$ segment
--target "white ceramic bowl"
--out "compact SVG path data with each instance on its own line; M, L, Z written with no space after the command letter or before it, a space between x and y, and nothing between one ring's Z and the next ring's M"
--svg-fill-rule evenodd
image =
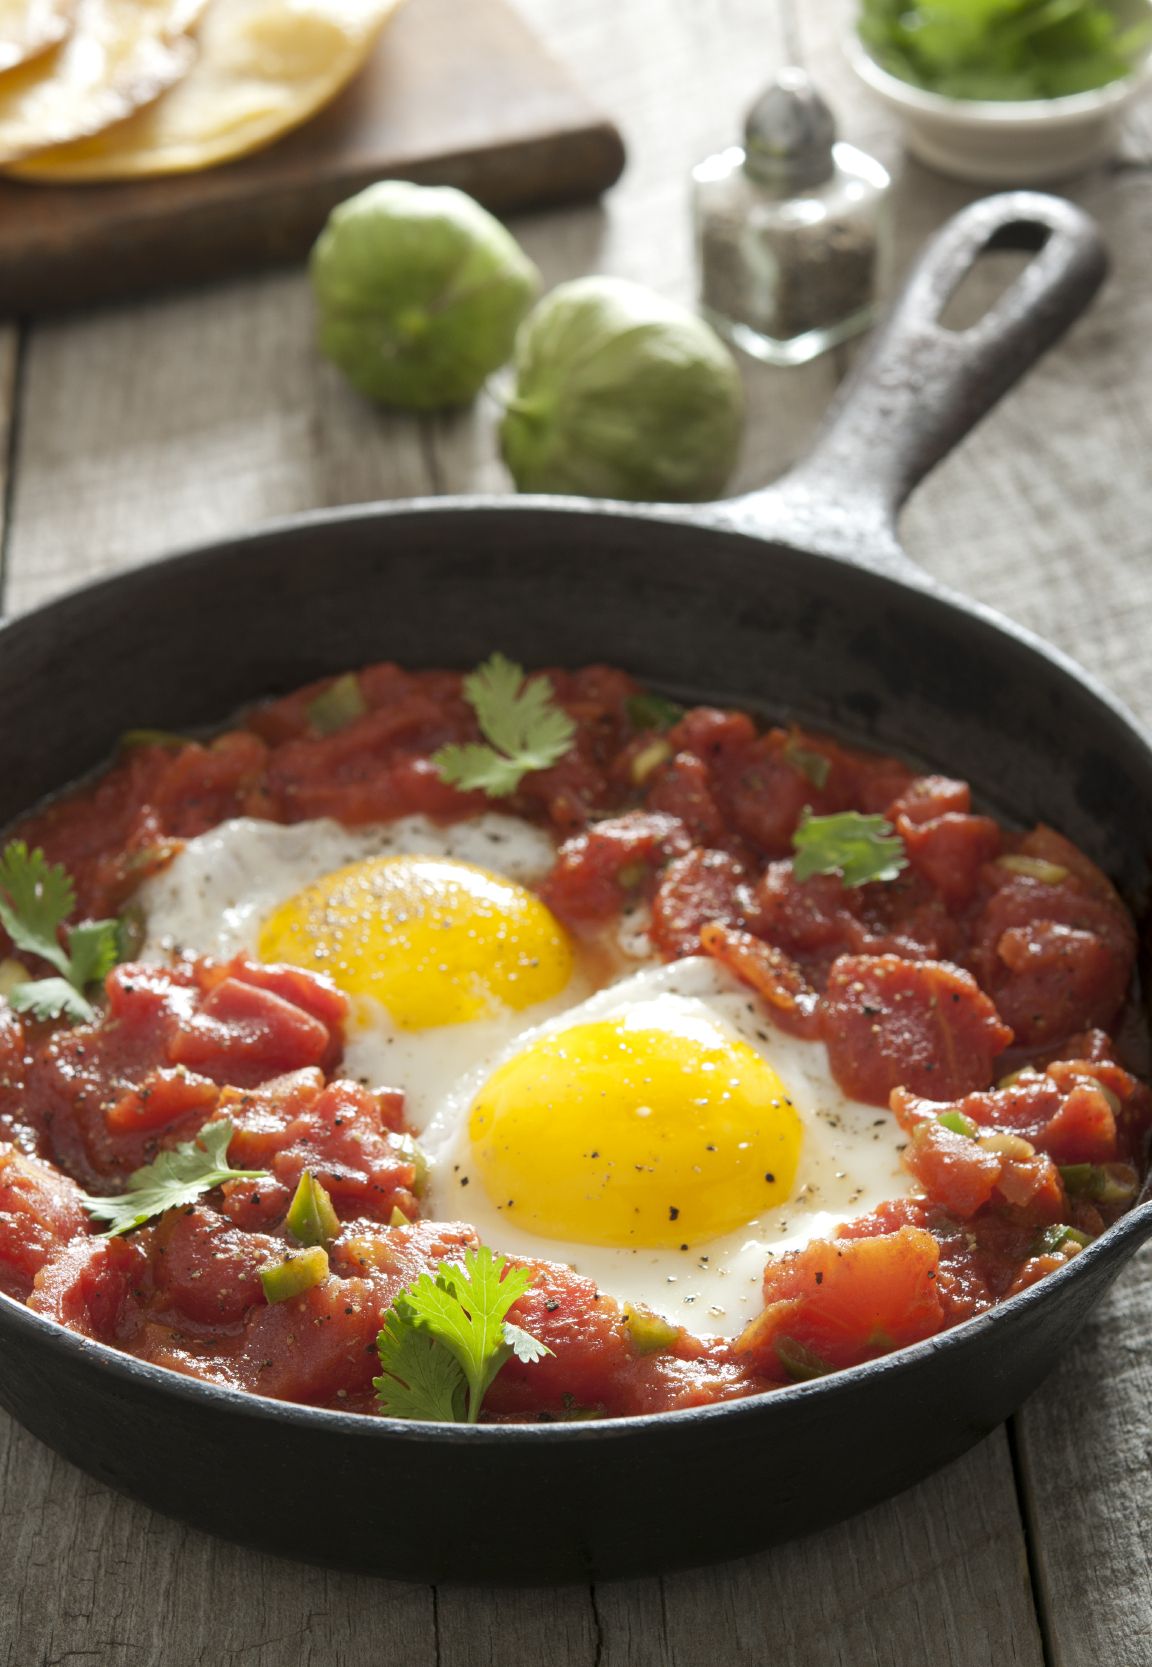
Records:
M1127 76L1095 90L1057 98L1022 101L983 101L954 99L911 85L885 70L869 55L853 29L846 38L846 50L857 75L902 121L906 146L917 159L950 176L996 185L1040 183L1068 176L1107 159L1114 152L1121 117L1128 104L1142 91L1152 71L1152 54Z

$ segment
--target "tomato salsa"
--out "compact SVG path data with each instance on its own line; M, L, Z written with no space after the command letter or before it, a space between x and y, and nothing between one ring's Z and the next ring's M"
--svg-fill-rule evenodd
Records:
M514 1258L535 1276L508 1316L551 1351L536 1359L508 1358L483 1401L487 1422L649 1414L748 1395L864 1362L971 1318L1065 1264L1133 1202L1143 1173L1152 1102L1125 1041L1136 945L1133 920L1107 878L1078 848L1047 826L1014 832L973 808L969 785L797 728L765 727L740 710L670 707L616 669L549 672L554 698L575 726L563 757L525 775L500 808L552 833L558 849L541 897L575 937L592 940L639 905L650 913L652 943L665 961L704 953L742 979L777 1028L821 1046L842 1092L894 1117L903 1133L909 1193L766 1265L762 1309L736 1338L700 1337L619 1301L564 1265ZM0 1003L0 1291L77 1332L190 1376L292 1401L376 1414L377 1336L396 1298L420 1275L450 1265L478 1241L469 1225L423 1219L420 1170L399 1088L370 1088L341 1075L348 1001L324 976L243 956L147 965L127 955L107 976L90 1020L37 1019ZM450 786L432 758L443 747L482 739L460 674L377 665L256 706L211 740L133 734L104 772L31 813L9 833L68 869L76 889L75 922L117 913L131 930L134 892L191 838L239 816L290 824L325 816L351 828L418 814L449 824L492 808L484 792ZM260 1174L228 1181L115 1237L102 1232L84 1197L122 1193L131 1174L224 1118L231 1124L228 1166ZM835 871L798 877L796 835L803 821L851 812L883 819L905 855L898 874L855 885ZM336 1211L323 1278L271 1298L266 1274L294 1249L288 1210L309 1175Z

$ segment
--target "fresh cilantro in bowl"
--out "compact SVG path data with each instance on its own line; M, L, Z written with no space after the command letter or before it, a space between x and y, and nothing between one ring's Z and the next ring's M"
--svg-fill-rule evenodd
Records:
M1104 0L861 0L858 34L863 45L879 66L903 81L950 98L983 101L1029 101L1055 98L1095 90L1128 75L1152 44L1152 25L1146 5L1107 4Z

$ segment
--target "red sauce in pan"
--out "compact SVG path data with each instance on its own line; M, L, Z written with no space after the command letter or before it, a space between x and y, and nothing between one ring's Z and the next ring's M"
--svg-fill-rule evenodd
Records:
M1149 1091L1122 1065L1114 1038L1131 980L1136 932L1112 885L1084 854L1047 827L1015 834L973 810L968 786L811 733L761 727L741 711L691 709L666 731L636 727L628 712L638 687L620 671L552 672L556 695L578 724L574 747L556 767L529 776L501 807L553 830L560 847L542 896L574 933L593 937L641 895L651 904L653 941L665 959L707 952L756 991L776 1026L826 1046L832 1073L847 1095L891 1110L908 1136L904 1160L919 1190L767 1266L763 1312L731 1342L678 1334L643 1352L618 1303L571 1270L546 1262L511 1316L553 1350L538 1364L507 1363L485 1400L486 1419L543 1419L656 1412L740 1396L861 1362L941 1331L1059 1268L1132 1201L1152 1110ZM286 1399L371 1413L380 1318L407 1282L476 1240L468 1226L423 1221L401 1094L340 1079L345 999L321 977L240 960L116 968L92 1025L28 1024L0 1007L0 1290L71 1328L176 1371ZM189 838L237 815L288 822L329 815L350 826L419 813L450 822L488 808L486 799L445 786L429 759L444 743L478 738L459 675L379 665L358 675L366 710L334 733L318 734L308 712L321 684L256 708L211 742L133 744L104 774L29 816L14 832L72 871L82 919L112 913ZM80 1204L81 1190L116 1192L131 1171L222 1115L233 1120L232 1166L268 1171L267 1180L232 1182L122 1238L102 1237ZM902 838L909 864L896 880L850 888L833 875L796 880L791 839L805 806L818 816L851 809L886 815ZM326 1280L287 1302L266 1302L259 1272L285 1254L284 1213L305 1169L326 1186L342 1222Z

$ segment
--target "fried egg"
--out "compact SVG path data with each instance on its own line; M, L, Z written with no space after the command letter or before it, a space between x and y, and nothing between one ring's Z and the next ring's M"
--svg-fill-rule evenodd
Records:
M467 1218L486 1241L509 1253L567 1262L615 1298L642 1303L698 1334L735 1335L762 1306L761 1280L768 1257L798 1247L911 1188L900 1161L902 1133L888 1111L848 1099L831 1078L823 1045L786 1036L771 1024L758 1000L725 969L703 956L644 969L524 1036L487 1071L475 1073L445 1100L422 1139L431 1164L425 1208L438 1218Z
M141 887L136 897L146 925L141 957L164 962L186 952L225 958L242 951L268 962L287 961L330 976L352 1001L345 1057L345 1073L375 1086L403 1086L410 1120L418 1131L464 1072L495 1057L515 1036L587 997L598 981L568 933L531 889L550 869L556 850L548 835L518 818L490 812L446 828L418 815L371 827L350 830L327 818L287 826L238 818L188 842L168 867Z
M376 1087L400 1087L429 1168L422 1210L433 1219L470 1221L489 1245L505 1253L568 1263L618 1300L642 1303L699 1335L733 1335L760 1309L764 1263L911 1189L900 1160L902 1134L889 1112L848 1099L832 1079L824 1047L776 1030L756 997L727 970L703 955L662 966L633 920L621 923L614 952L591 961L533 890L553 865L552 838L522 820L492 812L446 828L418 816L356 830L325 819L287 826L238 818L194 840L136 895L146 923L144 958L164 961L186 951L226 958L238 951L327 973L352 1001L343 1072Z

